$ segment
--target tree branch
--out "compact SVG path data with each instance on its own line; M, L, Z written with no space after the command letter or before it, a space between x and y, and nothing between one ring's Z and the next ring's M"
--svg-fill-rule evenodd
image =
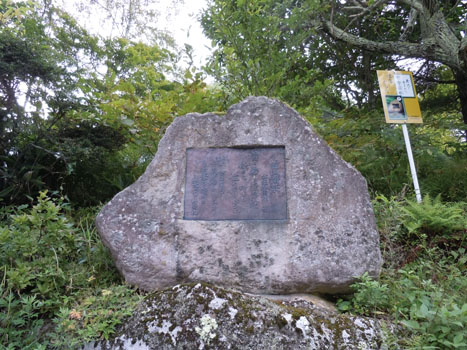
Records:
M429 82L440 84L456 84L456 81L454 80L442 80L428 77L421 75L414 74L414 78L416 78L424 81Z
M411 8L411 10L409 14L409 19L408 19L406 27L401 35L399 39L401 41L406 41L409 35L412 33L416 23L416 19L419 12L415 8Z
M356 14L355 14L348 16L353 18L348 24L345 28L344 31L348 31L346 30L359 18L370 12L378 6L388 1L389 0L377 0L374 4L366 8L360 7L361 12ZM343 7L343 9L350 8L348 9L353 8L355 9L355 7Z
M380 52L408 57L427 59L440 62L454 69L460 69L459 64L458 56L453 57L452 53L448 53L433 42L428 40L421 43L412 43L395 41L389 42L378 42L356 36L357 35L350 34L339 28L330 21L323 19L321 22L322 29L337 40L341 40L358 47L375 52Z
M453 57L451 58L456 61L456 64L459 68L461 65L459 58L459 49L461 42L453 32L447 23L441 10L440 9L432 15L432 21L430 21L430 25L433 26L432 31L435 39L439 47L443 49L444 52L450 52Z
M424 9L424 7L422 1L418 0L397 0L415 9L420 13L422 13Z

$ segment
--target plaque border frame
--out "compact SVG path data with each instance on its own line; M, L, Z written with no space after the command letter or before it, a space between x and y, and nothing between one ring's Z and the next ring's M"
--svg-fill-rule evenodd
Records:
M247 145L220 146L194 147L185 147L185 162L184 183L183 206L183 216L182 220L187 221L216 222L249 222L272 223L289 223L289 215L287 183L287 158L286 145L274 145L252 144ZM187 159L187 151L191 149L227 149L245 149L268 148L279 148L283 149L284 153L284 175L285 197L285 206L286 218L282 219L203 219L187 218L185 215L186 191L187 173L188 162Z

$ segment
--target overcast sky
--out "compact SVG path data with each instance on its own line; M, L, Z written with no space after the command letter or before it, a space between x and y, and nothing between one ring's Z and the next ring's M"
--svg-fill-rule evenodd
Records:
M207 7L206 0L186 0L185 5L181 7L179 12L175 16L168 28L169 30L173 28L175 38L178 44L182 46L186 43L190 44L194 49L196 57L195 65L199 67L200 65L205 63L205 61L209 55L210 42L203 34L200 24L196 19L199 15L199 13L202 9Z
M157 28L161 30L167 30L175 39L179 47L183 48L185 43L190 44L194 50L194 62L195 66L200 67L206 62L210 52L210 42L203 34L200 24L197 19L202 9L207 7L207 0L154 0L149 2L159 13L157 20ZM77 0L62 0L61 2L65 9L74 15L80 24L92 32L107 37L111 34L110 26L103 26L102 22L105 15L103 11L101 14L97 7L92 7L91 13L77 9L78 3L87 1Z

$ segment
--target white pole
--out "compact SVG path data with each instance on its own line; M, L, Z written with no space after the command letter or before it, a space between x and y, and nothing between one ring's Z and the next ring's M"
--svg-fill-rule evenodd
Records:
M415 165L411 147L408 130L406 124L402 124L402 128L405 142L409 161L411 172L412 177L415 191L416 197L418 203L421 203L422 199L421 193L418 181Z

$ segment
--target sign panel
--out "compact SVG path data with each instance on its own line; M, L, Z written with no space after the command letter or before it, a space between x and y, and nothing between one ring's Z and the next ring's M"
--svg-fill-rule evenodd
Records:
M184 219L189 220L287 220L286 182L285 171L285 147L256 147L254 148L194 148L186 150L186 179L185 188Z
M417 96L412 74L411 72L403 71L377 71L378 78L386 121L388 123L423 123L421 112Z

